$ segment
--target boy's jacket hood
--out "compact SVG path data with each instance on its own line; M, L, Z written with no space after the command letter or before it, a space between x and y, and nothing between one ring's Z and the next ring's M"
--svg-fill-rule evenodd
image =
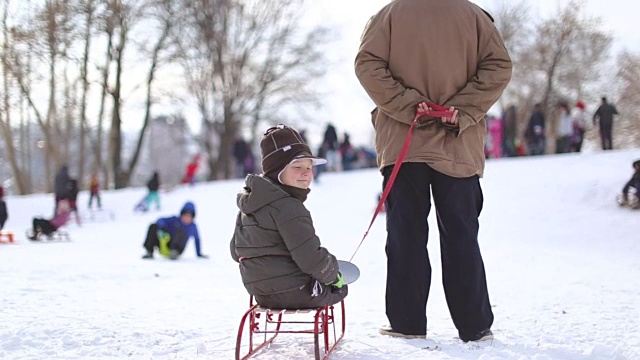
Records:
M244 214L250 214L267 205L279 199L290 196L287 192L267 178L259 175L250 174L246 177L245 182L246 186L237 196L237 206Z

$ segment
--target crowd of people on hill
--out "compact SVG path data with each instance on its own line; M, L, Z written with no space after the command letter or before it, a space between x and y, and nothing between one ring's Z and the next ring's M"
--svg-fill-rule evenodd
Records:
M547 150L549 130L542 104L537 103L533 106L522 137L518 137L518 111L514 105L507 105L501 117L490 116L487 122L487 139L485 147L485 157L494 158L545 154ZM586 111L586 103L579 99L572 108L567 101L559 101L551 113L556 117L555 140L555 153L581 152L585 135L590 126ZM612 132L614 116L618 114L617 108L604 97L592 117L592 125L598 127L603 150L611 150L613 146Z
M365 146L356 146L352 145L349 133L345 132L341 141L337 130L333 124L328 123L325 130L320 144L317 150L317 155L326 159L327 163L313 168L316 181L323 172L329 172L346 171L355 169L377 167L375 151ZM234 159L234 178L243 178L250 174L254 173L258 170L252 146L244 138L240 137L235 142L232 150L232 154ZM302 139L307 143L306 131L302 129L299 133Z

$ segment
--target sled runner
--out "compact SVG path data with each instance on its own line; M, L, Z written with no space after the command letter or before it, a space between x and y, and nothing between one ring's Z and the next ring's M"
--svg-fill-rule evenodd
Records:
M36 238L32 239L34 234L32 229L27 229L25 233L28 239L32 241L49 242L67 242L71 240L67 231L63 229L59 229L55 231L49 235L46 235L42 233L38 233Z
M626 198L621 195L617 196L616 200L619 206L628 208L633 209L640 209L640 200L638 197L638 192L634 191L632 188Z
M314 309L298 309L294 310L280 309L270 309L264 308L254 303L253 296L250 296L250 309L244 315L241 320L238 332L235 357L236 360L246 360L273 342L277 335L282 333L299 334L314 334L314 352L316 360L326 360L344 336L345 328L345 313L344 300L337 304ZM338 305L340 306L341 320L341 330L336 331L336 320L334 310ZM308 317L308 321L300 321L303 315ZM290 319L295 317L299 320ZM243 335L245 341L243 345Z
M13 232L7 231L0 231L0 244L5 244L14 243L14 236Z

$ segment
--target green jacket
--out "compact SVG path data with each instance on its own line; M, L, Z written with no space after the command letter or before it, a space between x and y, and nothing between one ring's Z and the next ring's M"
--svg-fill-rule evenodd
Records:
M301 288L314 279L324 284L332 282L337 278L338 266L336 258L320 245L320 241L315 232L310 214L301 201L267 178L257 175L249 175L246 179L246 186L237 196L238 214L234 234L230 244L231 257L238 262L243 282L249 293L253 295L268 295Z

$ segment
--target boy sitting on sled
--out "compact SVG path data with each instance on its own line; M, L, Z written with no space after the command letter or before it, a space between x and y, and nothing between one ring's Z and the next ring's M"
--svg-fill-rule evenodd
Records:
M303 203L310 191L309 186L313 179L312 165L325 164L326 160L313 156L308 146L297 131L284 125L278 125L267 130L261 141L263 175L250 174L246 177L244 189L237 196L238 213L234 234L230 244L231 256L238 263L244 285L248 292L255 297L256 302L263 307L281 309L296 309L315 308L338 303L347 296L348 288L343 281L336 258L324 248L315 232L310 214Z
M633 167L635 171L631 179L626 183L618 200L619 204L622 206L626 206L635 209L640 209L640 160L633 161Z
M55 216L49 220L41 218L33 218L32 225L32 235L28 238L33 241L38 241L42 233L51 239L53 233L66 224L69 220L71 212L71 208L68 200L59 200Z

